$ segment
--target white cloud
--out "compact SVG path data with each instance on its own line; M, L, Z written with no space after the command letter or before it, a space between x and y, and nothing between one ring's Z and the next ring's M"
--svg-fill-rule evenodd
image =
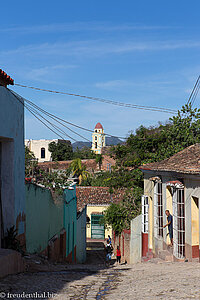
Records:
M18 34L24 35L31 34L35 34L58 33L73 32L92 31L108 32L131 31L139 31L137 30L144 31L165 30L169 29L180 28L181 27L165 26L151 26L140 24L133 24L129 23L115 24L107 22L76 22L72 23L59 23L39 25L21 27L17 26L3 28L2 26L0 29L0 33L13 34L13 33Z
M85 40L83 41L46 43L34 45L21 46L15 49L5 51L0 51L0 55L6 58L10 56L17 55L32 57L41 56L41 55L45 57L50 56L76 56L80 57L87 56L98 57L103 55L118 54L123 54L135 52L160 51L193 48L200 48L200 41L185 40L179 41L172 41L174 40L157 42L158 41L142 42L127 41L115 42L107 42L103 40L91 40L89 41Z

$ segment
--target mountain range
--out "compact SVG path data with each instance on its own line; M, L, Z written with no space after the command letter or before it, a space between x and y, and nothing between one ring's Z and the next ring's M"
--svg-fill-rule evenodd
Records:
M92 147L92 142L77 141L77 142L72 143L73 150L80 149L81 149L85 147L90 148ZM106 146L109 146L121 144L124 142L119 139L120 138L114 137L106 137Z

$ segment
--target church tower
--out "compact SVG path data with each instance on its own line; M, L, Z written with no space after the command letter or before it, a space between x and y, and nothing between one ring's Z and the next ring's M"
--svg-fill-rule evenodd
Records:
M92 135L92 152L93 150L95 154L101 154L103 146L104 148L105 146L105 136L103 126L102 127L101 123L97 123L95 127L94 132Z

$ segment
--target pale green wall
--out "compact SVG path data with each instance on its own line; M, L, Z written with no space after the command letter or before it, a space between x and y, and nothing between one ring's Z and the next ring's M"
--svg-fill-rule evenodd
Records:
M25 191L26 189L26 244L27 252L31 253L40 252L44 250L48 246L48 242L54 235L59 234L63 227L63 203L62 199L58 204L55 204L53 199L49 190L32 184L26 184Z

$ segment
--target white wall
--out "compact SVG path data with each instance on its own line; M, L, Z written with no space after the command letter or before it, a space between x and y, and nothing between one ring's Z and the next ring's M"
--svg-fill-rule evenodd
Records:
M142 215L139 215L131 221L131 231L130 250L130 263L136 263L141 262L142 252Z
M33 152L35 156L38 160L38 162L52 161L51 160L51 153L48 149L48 147L51 142L56 142L57 144L58 140L57 139L51 140L39 139L41 140L35 140L29 139L31 140L26 139L25 141L25 145ZM45 158L41 158L41 148L44 148L45 150Z

